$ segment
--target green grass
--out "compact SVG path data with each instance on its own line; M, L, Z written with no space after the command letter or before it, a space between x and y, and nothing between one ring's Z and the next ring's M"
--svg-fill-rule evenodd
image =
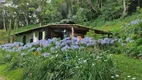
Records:
M29 30L35 28L39 27L39 24L34 24L32 25L24 26L16 30L16 34L17 33Z
M117 66L119 70L120 76L120 80L132 80L133 77L137 78L135 79L137 80L141 80L142 78L142 60L139 60L127 57L123 54L115 54L114 56L113 54L113 59ZM127 17L123 20L119 19L111 21L107 21L104 25L100 26L98 26L94 27L94 28L103 30L108 31L116 32L120 30L121 28L119 27L126 23L131 22L129 21L137 19L137 15L133 15L128 17ZM24 70L20 68L18 69L6 72L5 73L5 68L9 65L7 64L3 64L5 65L0 65L0 76L4 77L7 80L20 80L21 76L22 75ZM31 25L23 27L22 27L15 31L18 32L24 31L34 28L39 27L38 23L37 25ZM0 30L0 34L3 34L0 37L0 43L4 43L7 39L6 31L2 30ZM87 24L88 26L93 27L94 23L92 22L90 22L89 25ZM128 76L132 76L130 78L126 77Z
M21 80L21 78L23 74L24 70L20 68L13 70L7 72L6 70L6 66L7 68L8 64L3 64L1 65L0 66L0 76L7 80Z
M7 39L7 35L8 36L6 31L4 30L0 30L0 44L2 44L6 43Z
M117 32L117 31L121 30L121 26L129 22L138 18L138 14L136 12L135 14L128 16L124 18L121 18L110 21L106 21L105 24L102 19L96 19L95 21L85 22L84 21L83 25L88 26L88 27L97 29L107 31L113 32ZM99 25L96 25L97 24Z
M113 55L113 59L115 63L116 63L118 68L120 71L120 80L132 80L133 77L137 78L135 79L137 80L141 80L142 78L142 60L139 60L127 57L125 55L121 54L116 54L118 55ZM130 75L131 77L130 78L126 77Z
M142 74L141 76L142 70L142 60L139 60L127 57L125 55L121 54L114 54L112 58L113 58L114 62L114 64L115 62L119 70L120 78L119 80L132 80L133 76L134 78L135 76L136 80L141 80L142 78ZM20 80L20 79L23 74L24 69L23 71L23 69L19 68L18 69L6 72L5 73L5 68L9 65L7 64L3 64L5 65L0 65L0 76L6 79L7 80ZM126 77L128 76L132 76L130 78Z

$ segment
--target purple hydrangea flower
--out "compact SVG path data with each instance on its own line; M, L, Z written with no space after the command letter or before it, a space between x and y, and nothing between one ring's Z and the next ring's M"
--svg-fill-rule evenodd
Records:
M44 53L42 53L41 56L43 56L45 58L49 56L51 54L47 52Z

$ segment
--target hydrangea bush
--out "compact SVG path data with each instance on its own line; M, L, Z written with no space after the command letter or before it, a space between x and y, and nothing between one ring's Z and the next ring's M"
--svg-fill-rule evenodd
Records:
M112 52L120 53L124 53L128 56L136 58L142 58L141 51L140 49L139 49L142 44L142 26L141 28L142 24L142 19L135 19L137 20L133 20L126 24L122 26L121 27L122 30L120 31L119 35L116 35L120 37L120 39L118 39L118 41L117 45L114 46L112 50L116 50Z
M111 59L111 55L104 51L100 50L111 45L115 42L115 40L108 38L101 39L97 40L87 37L85 38L79 39L75 37L71 38L68 37L62 40L61 40L57 38L54 38L46 40L41 40L37 42L29 43L25 45L22 44L24 43L16 42L9 44L0 45L1 52L0 55L3 55L4 58L1 58L0 62L5 64L8 60L9 64L8 70L16 69L15 68L19 67L24 68L25 73L24 74L22 78L23 79L42 80L49 80L47 79L54 80L68 80L72 79L79 80L84 80L89 79L94 80L113 80L118 78L119 77L114 78L116 77L111 78L111 76L114 76L116 72L114 65Z
M95 40L89 37L83 38L80 40L77 39L79 38L73 37L72 39L69 37L66 38L62 40L58 39L59 38L54 38L46 40L40 40L36 42L25 44L27 45L23 45L23 43L19 42L10 43L8 44L0 45L0 47L3 51L10 52L20 52L25 51L29 52L34 51L41 51L45 49L48 49L48 47L50 48L49 51L54 51L60 49L62 50L60 51L65 51L69 50L80 49L86 47L97 46L112 45L114 42L114 40L110 38L107 38Z

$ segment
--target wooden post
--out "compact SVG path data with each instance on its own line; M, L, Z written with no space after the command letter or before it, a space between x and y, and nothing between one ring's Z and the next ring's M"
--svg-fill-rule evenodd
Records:
M71 28L72 32L72 37L74 37L74 28L73 27Z
M45 40L45 31L43 31L42 34L42 39Z

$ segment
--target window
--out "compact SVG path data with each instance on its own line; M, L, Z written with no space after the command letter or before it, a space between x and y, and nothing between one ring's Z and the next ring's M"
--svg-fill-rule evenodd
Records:
M34 33L30 34L30 43L34 42L33 41L33 34Z

